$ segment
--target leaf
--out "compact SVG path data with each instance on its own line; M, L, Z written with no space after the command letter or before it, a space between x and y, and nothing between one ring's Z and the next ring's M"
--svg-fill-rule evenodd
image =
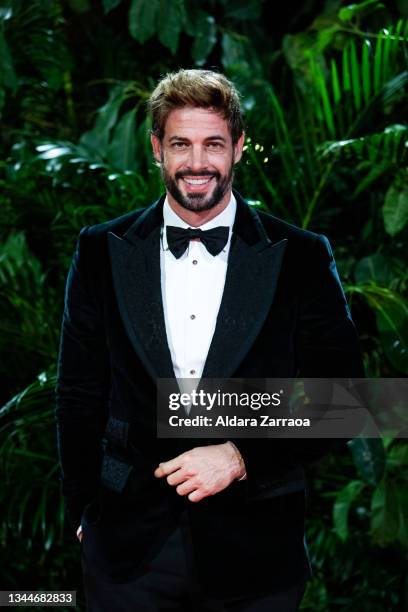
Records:
M333 99L335 106L340 102L342 94L339 79L338 72L336 63L332 57L331 64L331 76L333 95Z
M342 64L343 84L343 88L345 92L351 91L351 77L350 73L349 54L349 47L350 46L346 45L343 50L342 59Z
M12 59L2 28L0 26L0 83L12 90L13 94L16 92L18 83Z
M405 485L398 488L397 491L399 511L399 529L397 534L397 538L401 543L405 549L408 548L408 485L406 482Z
M393 124L388 126L381 132L370 134L353 139L345 139L338 141L328 141L319 146L317 150L321 152L323 156L330 154L354 155L358 159L362 159L357 170L369 170L368 174L358 185L354 193L357 194L364 190L370 182L390 168L391 164L403 165L406 153L406 148L405 144L408 139L408 128L400 124Z
M360 181L353 193L352 197L354 198L367 189L383 174L389 170L390 165L388 161L374 163L367 161L360 164L359 169L368 168L369 170L368 174ZM372 222L371 218L369 221Z
M392 26L388 30L384 30L385 38L383 50L383 80L385 81L389 78L392 67L390 64L390 53L392 41Z
M394 276L388 259L379 253L371 255L362 258L357 264L354 273L355 278L357 283L375 282L380 285L387 286L392 281Z
M57 144L53 145L39 145L37 148L40 152L37 159L42 159L46 160L59 158L60 157L64 157L72 154L72 149L67 146L60 146Z
M68 3L71 9L75 12L79 14L82 14L86 12L91 8L89 0L68 0Z
M396 63L397 56L399 44L400 43L399 38L403 36L402 32L404 24L404 19L399 19L397 23L395 28L394 35L395 39L393 40L391 45L389 61L391 66L394 66Z
M333 517L334 529L339 538L344 541L348 538L348 518L350 507L365 486L361 480L355 480L350 482L337 494L333 509Z
M158 36L161 43L166 47L170 49L173 54L177 51L180 33L184 20L185 11L184 0L174 0L170 3L165 0L160 0L160 6L158 28Z
M115 128L112 140L107 151L107 156L110 163L113 167L122 171L131 170L135 169L136 143L135 109L124 114Z
M383 209L383 216L385 228L389 235L394 236L404 228L408 221L408 170L403 170L397 174L394 181L389 188L386 194Z
M376 318L377 328L380 334L380 340L386 355L392 365L399 371L408 375L408 323L407 306L402 302L382 301L377 307Z
M381 438L356 438L351 441L348 444L352 454L353 460L358 472L364 481L369 484L374 485L378 484L381 480L383 476L385 468L385 454L383 444Z
M399 501L395 483L391 481L383 481L374 492L371 505L371 533L375 542L381 546L385 546L393 542L397 539L397 535L400 525L400 514Z
M1 112L4 106L5 102L5 97L6 97L4 88L3 88L0 83L0 118L1 116Z
M101 159L106 157L106 151L109 141L112 128L116 123L120 108L124 98L125 83L111 89L109 97L106 103L97 110L97 117L94 127L90 130L82 134L78 143L96 152Z
M151 151L150 132L151 134L151 117L147 116L144 121L142 121L136 131L136 146L138 153L137 157L135 160L136 165L135 169L141 172L140 163L142 159L150 159L152 154Z
M360 66L359 61L357 55L357 51L356 46L354 40L352 40L350 48L351 49L350 54L351 70L352 88L355 106L356 110L359 110L361 107L361 96L360 73Z
M343 21L349 21L360 15L367 13L369 8L370 13L377 9L384 8L384 4L376 0L366 0L357 4L351 4L345 7L341 8L338 14L339 19Z
M334 122L334 118L333 114L328 90L326 84L323 72L320 64L314 62L314 72L322 104L324 115L329 133L331 138L335 138L336 132Z
M184 18L183 29L185 33L192 37L195 36L196 30L197 12L197 8L190 3L188 3L187 11L184 7ZM183 1L188 2L188 0Z
M133 0L129 12L129 30L132 37L140 43L144 43L156 33L157 29L157 21L160 4L160 0Z
M34 300L39 302L41 294L44 290L45 277L40 261L31 252L28 246L25 234L23 231L16 233L11 233L5 242L0 244L0 282L10 290L14 290L18 294L20 301L24 298Z
M374 86L374 93L377 93L379 91L382 80L383 75L382 74L382 57L383 37L380 35L376 42L375 48L374 61L374 77L373 79L374 83L373 88Z
M362 83L364 100L366 104L369 102L371 95L371 75L370 64L371 44L369 40L364 40L362 54Z
M104 14L107 14L115 8L121 3L121 0L102 0L102 2L104 10Z
M408 466L408 443L405 439L399 443L393 446L392 447L387 456L387 464L392 468L396 468L398 473L403 467Z
M0 7L0 22L5 21L9 19L13 16L13 11L12 7L8 6L4 6L6 7Z
M54 530L54 526L51 524L48 528L48 533L45 540L44 545L44 549L47 551L51 549L54 541L55 535Z
M261 16L262 10L262 0L221 0L223 5L225 6L225 17L232 18L239 20L256 20Z
M235 34L224 33L222 37L222 56L221 61L225 69L240 64L246 63L245 48L240 39L239 40L239 35Z
M326 121L327 127L330 135L333 139L336 135L336 131L334 121L334 117L328 91L322 74L320 82L320 90L323 110Z
M196 32L192 50L192 56L196 64L200 66L204 64L208 56L211 52L217 40L216 33L217 35L217 29L214 17L200 10L197 15L196 26Z

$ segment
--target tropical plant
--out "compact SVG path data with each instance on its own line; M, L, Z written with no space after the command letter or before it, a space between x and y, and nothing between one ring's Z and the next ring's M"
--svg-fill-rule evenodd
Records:
M406 441L389 439L366 439L354 439L349 445L351 453L328 458L313 471L313 489L309 496L309 514L314 516L309 526L307 534L316 578L309 584L301 610L323 612L329 610L364 611L403 610L406 605L407 579L406 573L389 571L391 567L405 567L408 559L407 524L408 517L407 446Z

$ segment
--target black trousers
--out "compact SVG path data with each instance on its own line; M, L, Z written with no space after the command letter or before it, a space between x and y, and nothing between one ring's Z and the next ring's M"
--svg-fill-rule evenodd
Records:
M208 596L200 590L195 571L187 515L183 512L179 524L171 533L156 556L142 567L138 577L124 583L112 583L105 580L88 565L86 558L82 557L83 580L88 612L243 612L297 612L306 584L306 580L301 581L289 589L278 592L260 594L256 597L235 599L219 599Z

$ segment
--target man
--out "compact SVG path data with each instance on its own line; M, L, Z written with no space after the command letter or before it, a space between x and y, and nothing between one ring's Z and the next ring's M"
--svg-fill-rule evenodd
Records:
M303 465L327 452L331 441L269 440L164 440L156 436L156 384L158 378L195 378L350 377L363 375L358 342L327 238L297 228L249 206L237 191L232 191L233 169L243 153L244 135L238 93L222 74L203 70L181 70L162 78L150 99L153 154L162 171L167 193L152 205L98 225L81 229L67 282L56 388L58 435L63 487L71 521L81 540L85 590L89 611L213 610L290 612L297 609L310 571L304 539L305 483Z

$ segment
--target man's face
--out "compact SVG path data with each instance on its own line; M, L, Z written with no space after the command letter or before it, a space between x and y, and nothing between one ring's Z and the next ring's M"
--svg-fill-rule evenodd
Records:
M198 212L212 209L230 193L233 175L233 165L241 159L244 136L243 134L234 147L226 120L209 109L187 107L171 111L166 122L164 136L162 142L153 134L151 139L155 158L161 165L162 176L167 190L177 203L187 210Z

